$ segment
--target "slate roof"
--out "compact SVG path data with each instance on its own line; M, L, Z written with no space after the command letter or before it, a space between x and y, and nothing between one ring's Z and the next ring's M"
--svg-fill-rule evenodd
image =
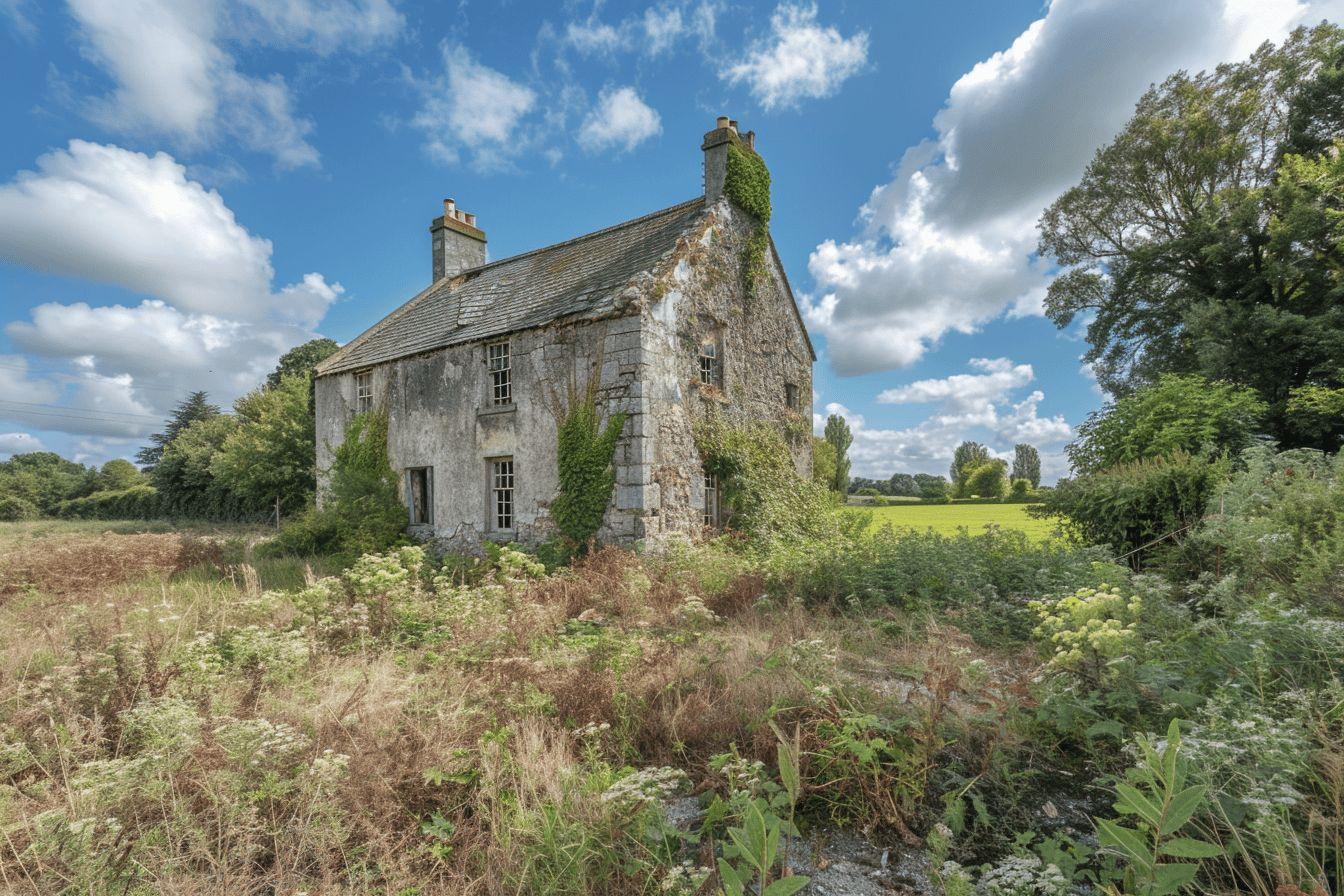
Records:
M489 263L438 281L352 341L316 368L319 376L354 370L451 345L485 339L567 318L595 317L611 310L619 293L636 274L651 270L676 247L679 239L699 221L706 211L703 196L572 240Z

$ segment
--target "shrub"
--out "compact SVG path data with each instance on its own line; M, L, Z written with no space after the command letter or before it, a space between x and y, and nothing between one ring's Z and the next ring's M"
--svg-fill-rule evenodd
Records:
M1003 460L992 459L969 469L966 475L964 490L967 495L973 495L985 498L998 498L1004 494L1007 484L1007 465Z
M1235 455L1250 446L1268 407L1252 389L1224 382L1212 382L1199 375L1167 374L1151 385L1139 389L1089 416L1078 428L1078 438L1066 449L1075 469L1082 473L1095 473L1120 464L1179 453L1195 454L1208 451Z
M1036 499L1030 481L1026 479L1019 478L1012 480L1008 494L1004 499L1005 502L1014 503L1027 503Z
M67 518L84 519L151 519L162 515L163 510L157 489L149 485L140 485L118 491L99 491L83 497L63 501L57 506L56 515Z
M337 448L321 504L291 519L273 541L263 546L263 554L308 556L328 554L348 563L363 553L375 553L391 546L402 538L407 524L407 510L401 499L398 477L391 467L387 451L387 417L382 411L355 416L347 427L344 440Z
M1244 470L1233 475L1210 500L1219 510L1194 534L1194 547L1202 551L1202 565L1237 575L1239 586L1254 594L1290 587L1298 600L1329 607L1344 594L1344 582L1339 578L1344 558L1344 458L1302 448L1276 453L1267 448L1254 448L1243 455Z
M0 521L10 522L36 519L40 514L39 508L34 503L16 495L0 495Z
M1040 505L1027 509L1035 517L1057 517L1068 521L1086 540L1134 555L1132 563L1136 568L1159 541L1178 541L1201 519L1211 495L1224 482L1229 463L1178 451L1167 457L1136 461L1098 473L1061 481Z

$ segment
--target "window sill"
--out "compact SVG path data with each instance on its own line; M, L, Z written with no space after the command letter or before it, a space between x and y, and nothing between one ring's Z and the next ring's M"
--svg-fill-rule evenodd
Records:
M513 402L503 405L493 405L485 407L478 410L478 417L490 416L506 414L510 414L516 411L516 406Z
M515 530L490 530L485 533L484 538L489 541L501 543L506 542L513 542L516 538L516 534Z

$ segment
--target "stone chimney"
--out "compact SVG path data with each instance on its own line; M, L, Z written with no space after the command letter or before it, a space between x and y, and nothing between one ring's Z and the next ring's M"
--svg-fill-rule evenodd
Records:
M430 227L432 250L432 269L434 282L484 264L486 260L486 234L476 226L476 215L459 210L452 198L443 201L444 213L442 217L434 219Z
M712 203L722 197L726 172L729 145L735 143L747 149L754 151L755 132L748 132L744 137L738 133L738 122L725 116L717 117L715 128L705 135L702 147L704 154L704 184L706 201Z

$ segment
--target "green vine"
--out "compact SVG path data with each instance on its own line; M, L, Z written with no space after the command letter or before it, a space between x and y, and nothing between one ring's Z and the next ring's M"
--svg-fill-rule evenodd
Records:
M600 527L615 484L614 455L616 445L627 417L623 412L614 413L602 425L596 402L595 388L591 384L585 389L570 387L567 403L557 429L558 494L551 507L551 517L557 528L572 547L581 549L597 532Z
M798 474L784 436L776 426L758 420L736 425L717 413L712 413L694 426L695 441L706 471L718 477L725 503L730 512L731 527L759 543L777 539L786 541L820 537L827 531L831 504L824 490Z
M770 195L771 179L768 169L760 156L734 142L729 144L728 148L724 188L725 195L752 219L752 229L745 248L742 273L744 289L749 296L755 296L758 282L767 272L765 257L769 241L768 226L772 212Z

